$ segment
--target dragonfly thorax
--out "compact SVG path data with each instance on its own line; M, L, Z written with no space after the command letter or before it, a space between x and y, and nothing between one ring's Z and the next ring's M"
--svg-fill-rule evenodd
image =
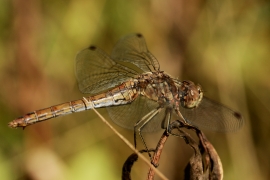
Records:
M157 71L155 72L150 72L142 74L137 80L138 80L138 85L140 88L141 95L142 95L159 103L161 106L166 105L173 105L175 101L174 98L177 94L177 89L175 84L170 76L166 74L162 71Z

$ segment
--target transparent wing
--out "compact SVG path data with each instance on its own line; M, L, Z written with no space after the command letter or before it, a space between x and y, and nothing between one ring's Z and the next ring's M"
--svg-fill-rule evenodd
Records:
M76 57L76 75L80 91L84 93L96 94L114 87L131 78L140 73L139 72L126 66L121 65L110 58L107 54L97 47L92 46L79 52Z
M243 124L243 119L240 114L228 108L223 105L204 97L198 107L197 107L193 109L188 109L180 107L180 111L185 119L191 124L196 126L200 128L215 131L226 132L231 131L235 131L239 129Z
M134 128L135 123L142 119L142 118L152 110L157 108L158 107L158 103L147 98L143 96L140 96L130 104L125 104L127 105L108 107L106 108L112 120L118 125L124 128L130 129L133 130ZM161 112L154 117L153 118L142 130L142 132L151 132L156 131L162 129L163 125L162 126L165 116L165 107Z
M144 37L140 34L132 34L124 37L118 41L112 52L111 57L112 59L124 62L132 63L145 72L151 71L155 71L159 70L159 64L156 58L148 51L146 43Z

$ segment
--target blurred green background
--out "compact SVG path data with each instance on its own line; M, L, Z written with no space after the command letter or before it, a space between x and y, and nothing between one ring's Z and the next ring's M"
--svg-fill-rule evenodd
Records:
M0 93L0 179L33 179L37 180L86 179L120 179L122 166L126 158L132 152L109 128L105 126L93 111L84 112L58 118L28 127L24 130L7 128L7 123L17 117L32 111L79 98L83 96L78 90L74 72L74 58L77 52L91 44L95 44L109 53L119 38L129 33L140 32L145 36L149 49L158 59L162 69L180 80L188 79L201 84L207 96L228 106L242 113L245 119L244 127L240 131L233 133L224 133L206 132L208 138L212 142L220 156L224 169L224 179L239 180L270 179L270 94L270 2L262 0L216 1L212 0L204 1L197 0L187 1L176 0L160 1L123 1L117 0L111 1L61 0L57 1L47 0L0 0L0 80L1 84ZM169 179L182 179L184 168L193 152L181 139L170 137L162 155L159 168ZM146 179L148 167L140 161L134 167L132 174L133 179ZM154 148L162 132L146 134L146 142ZM133 132L114 126L132 142ZM101 109L101 113L108 119L106 110Z

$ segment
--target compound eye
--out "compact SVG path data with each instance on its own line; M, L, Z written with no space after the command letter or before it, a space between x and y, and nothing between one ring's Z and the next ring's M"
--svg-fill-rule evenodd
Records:
M200 85L195 85L194 83L190 82L189 84L185 84L184 89L183 87L184 93L183 98L181 100L181 104L184 108L188 108L191 109L197 107L200 103L203 97L203 93Z

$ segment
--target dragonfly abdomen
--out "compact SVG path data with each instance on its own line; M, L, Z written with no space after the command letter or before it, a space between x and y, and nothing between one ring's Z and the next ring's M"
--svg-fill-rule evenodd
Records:
M47 108L39 110L29 113L10 122L8 125L13 128L20 127L25 127L32 124L43 121L60 116L66 115L74 112L78 112L86 110L87 108L86 104L84 99L80 100L78 100L72 101L57 105Z
M8 125L13 128L19 127L23 127L53 118L77 112L88 110L94 108L99 108L113 106L121 105L131 103L138 95L136 88L134 86L134 81L128 81L123 83L119 86L107 92L92 96L78 100L68 102L32 112L27 114L12 121Z
M100 94L87 98L88 101L92 102L93 107L96 108L106 107L113 106L122 105L130 103L138 96L138 90L136 89L135 82L137 80L131 80L126 82L125 82L111 90L105 93Z

